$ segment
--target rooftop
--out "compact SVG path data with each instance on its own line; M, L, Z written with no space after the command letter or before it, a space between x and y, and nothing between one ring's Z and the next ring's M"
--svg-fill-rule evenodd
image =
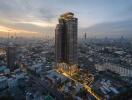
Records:
M46 95L48 96L45 96L44 100L54 100L50 95Z
M63 14L59 17L64 18L73 18L74 14L74 13L71 12L67 12Z

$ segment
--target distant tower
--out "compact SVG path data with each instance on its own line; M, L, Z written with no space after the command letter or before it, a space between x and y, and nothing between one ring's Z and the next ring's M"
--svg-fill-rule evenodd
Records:
M125 39L123 35L120 37L121 42L122 41L124 41L124 39Z
M84 38L86 41L87 37L87 33L84 34Z
M55 46L56 50L55 48L56 52L56 63L61 63L63 62L70 65L77 65L78 60L77 51L77 34L78 30L77 32L78 28L78 19L74 17L74 14L70 12L67 13L63 14L62 14L59 19L59 24L57 24L55 31Z
M7 60L7 67L11 68L9 69L14 69L16 61L16 46L10 45L9 45L6 50Z

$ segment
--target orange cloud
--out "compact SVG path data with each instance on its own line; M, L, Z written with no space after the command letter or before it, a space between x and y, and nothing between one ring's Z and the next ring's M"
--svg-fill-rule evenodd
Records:
M38 32L33 32L29 31L21 30L10 28L4 26L0 26L0 37L8 37L8 35L12 36L16 35L14 36L23 37L29 37L29 38L33 36L36 37L42 37L42 34L36 33Z
M4 26L0 26L0 32L4 32L13 33L36 33L38 32L33 32L29 31L21 30L10 28Z
M34 20L30 21L19 21L19 23L30 24L35 25L41 27L54 27L55 25L55 23L54 22L50 22L38 20Z

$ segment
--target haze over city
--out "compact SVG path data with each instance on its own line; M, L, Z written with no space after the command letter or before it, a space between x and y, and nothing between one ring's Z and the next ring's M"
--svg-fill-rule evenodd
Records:
M83 35L84 31L85 32L87 33L87 37L120 37L122 36L127 37L131 37L132 35L132 27L131 29L132 23L132 13L131 15L132 7L132 1L130 0L79 0L1 0L0 3L0 37L7 37L9 33L10 36L13 35L19 36L30 37L34 36L39 37L44 36L48 34L48 36L54 37L54 30L58 20L58 15L59 15L64 12L70 11L76 14L76 15L79 19L78 25L79 29L79 36Z
M0 100L132 100L132 12L132 0L0 0Z

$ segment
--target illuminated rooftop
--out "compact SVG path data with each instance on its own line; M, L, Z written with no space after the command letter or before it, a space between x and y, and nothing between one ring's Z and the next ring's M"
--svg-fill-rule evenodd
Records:
M63 14L59 17L64 19L73 18L74 17L74 13L70 12L67 12Z

